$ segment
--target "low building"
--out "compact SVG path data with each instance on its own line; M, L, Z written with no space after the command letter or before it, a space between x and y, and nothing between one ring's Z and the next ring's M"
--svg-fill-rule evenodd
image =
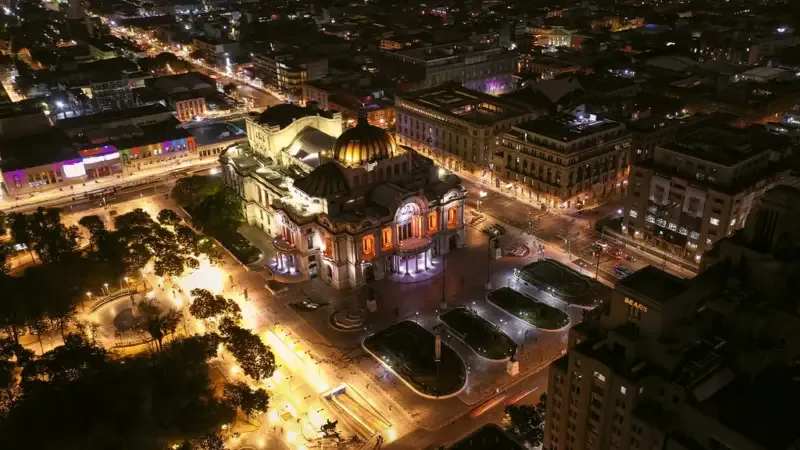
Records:
M631 137L624 124L607 119L598 119L595 115L578 112L544 116L514 126L503 134L500 147L495 155L495 164L498 175L495 184L540 204L542 208L578 208L599 203L624 193L627 183Z
M195 139L197 157L201 159L218 159L223 152L228 148L233 145L246 142L247 138L245 131L229 123L221 122L214 122L210 123L201 123L188 127L187 130Z
M753 204L766 191L788 175L789 168L786 162L793 146L790 138L773 134L757 127L739 129L704 126L673 142L656 146L651 160L638 162L632 168L624 210L623 231L633 236L677 255L700 260L703 253L712 247L715 242L744 227Z
M451 175L441 179L432 161L405 147L399 146L387 131L368 124L364 116L358 125L342 133L341 115L285 104L267 109L259 119L247 121L250 145L237 145L226 151L220 159L226 184L240 194L247 206L247 220L271 235L278 256L272 265L275 280L298 281L318 276L338 289L353 288L387 276L405 277L410 280L421 272L432 270L441 256L465 244L464 225L465 190L457 177Z
M452 44L444 44L412 49L383 52L385 69L391 72L404 74L407 81L406 86L408 91L427 89L449 82L460 84L467 88L486 93L499 94L513 90L514 86L513 76L517 68L518 54L502 46L498 37L478 41L469 41Z
M407 93L398 93L396 97L397 137L399 143L413 148L437 160L442 165L452 170L465 170L484 177L489 177L492 170L493 156L496 151L498 137L512 126L536 118L539 112L526 105L507 98L499 98L450 83L439 87Z
M224 67L228 66L230 62L234 61L240 52L240 43L237 41L233 41L225 39L216 39L203 37L197 38L193 38L193 44L196 50L201 54L201 58L208 64L220 67Z

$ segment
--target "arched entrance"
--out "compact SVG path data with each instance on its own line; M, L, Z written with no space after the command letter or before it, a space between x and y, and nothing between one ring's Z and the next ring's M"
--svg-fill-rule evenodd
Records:
M329 265L327 265L325 270L326 278L328 281L332 281L333 276L332 275L332 267Z
M375 280L374 267L370 265L370 266L365 267L364 271L364 275L366 282L370 282Z
M456 249L458 245L458 236L456 235L451 235L449 238L449 249L452 250Z

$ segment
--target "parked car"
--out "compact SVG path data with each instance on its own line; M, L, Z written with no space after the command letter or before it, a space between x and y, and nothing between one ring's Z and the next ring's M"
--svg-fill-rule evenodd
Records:
M630 262L635 262L636 260L636 259L633 255L629 254L626 254L625 257L626 260Z

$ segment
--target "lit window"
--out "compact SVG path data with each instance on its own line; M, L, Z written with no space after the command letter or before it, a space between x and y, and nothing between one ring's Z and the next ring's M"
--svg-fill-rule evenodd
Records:
M668 229L672 231L677 231L677 225L673 223L669 223L668 225Z
M392 247L392 232L391 227L387 227L382 230L381 236L382 234L382 248L384 249L388 249Z
M736 221L735 217L734 219L731 219L730 224L731 227L735 226L736 222Z
M710 223L715 226L719 225L719 219L715 218L710 218Z
M605 376L602 374L596 371L594 373L594 377L603 382L605 381Z
M699 233L695 231L693 231L690 233L690 237L693 239L699 239Z
M709 238L706 239L706 244L710 245L711 243L712 245L712 240Z
M655 217L651 215L647 215L649 216L646 216L646 221L650 223L654 223L655 221Z
M625 386L621 386L620 389L620 393L623 395L625 395L627 390Z
M681 227L679 230L679 234L684 235L682 236L687 236L688 234L688 229L684 227Z
M638 212L636 210L631 209L629 212L630 217L637 218L638 216Z
M687 247L691 249L695 249L697 248L697 244L692 242L688 242L687 245Z

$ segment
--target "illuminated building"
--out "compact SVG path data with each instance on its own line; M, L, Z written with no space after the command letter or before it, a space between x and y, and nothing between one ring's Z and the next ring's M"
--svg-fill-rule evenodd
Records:
M272 266L277 278L286 281L307 279L318 276L338 289L358 286L393 273L403 276L412 276L433 268L439 256L465 244L464 217L465 191L458 178L452 175L441 177L432 162L411 149L397 144L385 129L369 125L363 115L358 125L343 132L339 113L285 104L267 109L257 120L247 120L249 145L233 146L221 156L224 181L245 199L247 220L272 236L277 256Z
M762 288L723 262L691 280L681 279L651 266L641 269L617 282L611 300L595 319L577 325L570 330L567 354L550 365L547 395L543 448L548 450L597 449L640 450L644 449L705 450L741 449L758 450L795 448L800 437L791 414L800 395L795 361L800 354L800 325L796 315L786 311L796 309L796 295L791 295L792 304L781 303L787 299L774 298L781 306L770 305L771 298ZM775 271L768 262L762 267L764 271ZM782 284L792 286L793 282L783 279Z
M409 91L431 88L449 82L455 82L467 88L491 94L501 94L513 90L514 83L513 78L516 69L518 54L514 51L508 50L501 45L499 35L475 35L470 41L452 44L444 44L418 48L383 52L388 68L407 75Z
M702 253L711 248L715 242L744 227L753 204L767 190L789 174L785 159L791 152L791 139L756 129L745 130L730 128L702 127L673 142L657 145L650 160L641 161L632 166L624 210L623 231L637 239L641 239L677 255L700 260Z
M495 155L497 169L503 179L496 182L507 189L538 203L545 208L577 208L593 204L623 192L629 165L628 159L631 137L624 124L580 112L573 114L562 114L540 117L535 120L516 125L502 136L500 152Z
M443 166L451 170L466 170L482 176L490 176L492 156L497 149L497 138L506 130L515 125L537 117L537 113L527 105L507 98L500 98L485 94L450 83L430 89L408 93L398 93L396 97L396 123L397 137L400 144L407 145L437 160Z

